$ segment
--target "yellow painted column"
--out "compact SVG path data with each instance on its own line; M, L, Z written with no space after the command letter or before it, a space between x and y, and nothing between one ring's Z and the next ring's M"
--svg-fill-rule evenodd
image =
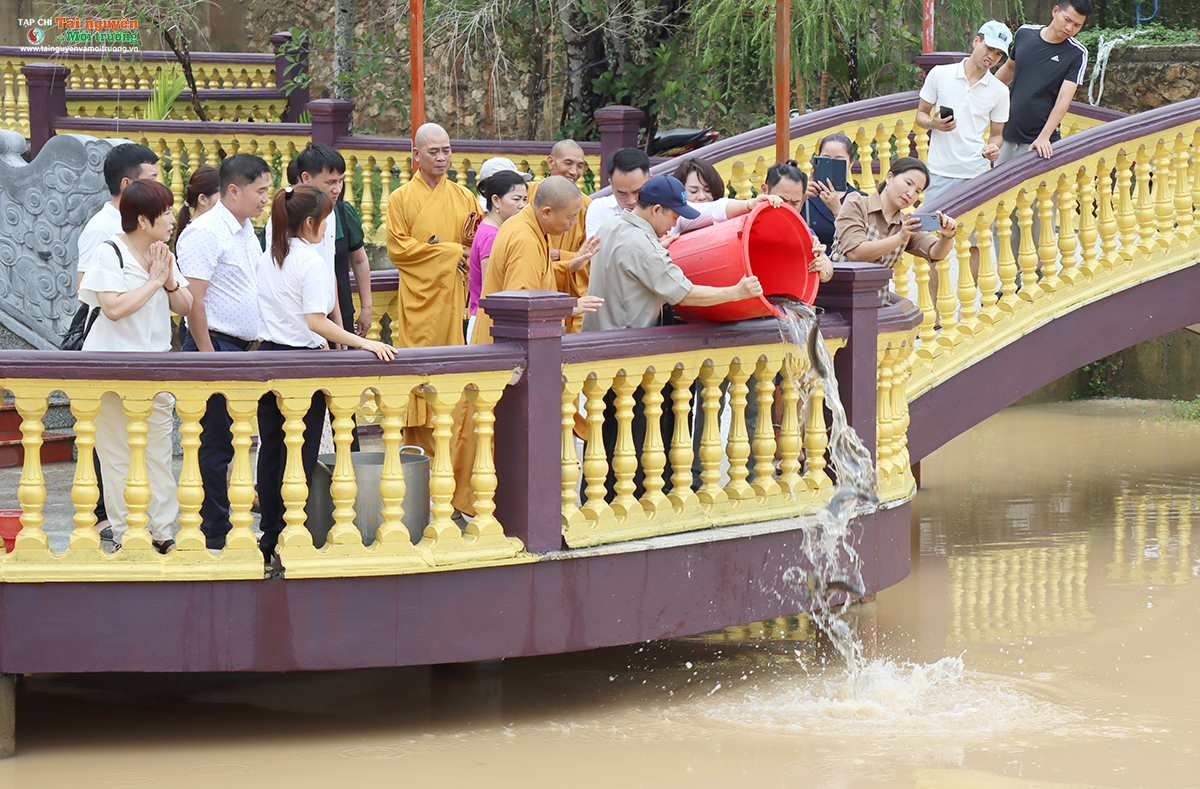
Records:
M699 499L691 488L692 481L691 466L694 459L693 447L689 425L691 394L691 385L696 375L681 365L677 365L670 380L673 386L672 399L672 407L675 418L675 424L669 455L672 466L672 488L669 498L672 506L677 509L699 505Z
M779 449L781 460L780 464L781 474L779 485L782 491L795 495L804 487L800 472L800 441L798 376L797 361L795 357L789 354L783 365L782 403L783 407L780 426Z
M383 417L381 421L384 450L384 463L381 473L380 493L382 502L382 523L376 535L377 541L384 544L401 543L411 544L410 535L403 522L404 512L403 505L406 489L400 452L402 440L403 417L408 409L409 392L401 387L389 387L379 395L379 404Z
M608 389L608 381L601 383L593 373L584 381L584 391L586 398L585 408L589 430L589 439L586 445L583 466L586 485L584 493L585 501L583 509L586 518L594 523L613 518L615 514L605 500L605 482L609 466L602 439L604 406L604 397Z
M93 458L96 428L95 420L98 414L100 405L99 397L90 392L72 394L70 401L75 420L75 444L77 455L76 466L71 495L75 510L73 520L75 527L70 537L70 550L87 550L94 551L100 548L99 536L95 529L96 519L94 510L99 500L99 494Z
M702 384L702 407L705 418L700 444L701 476L702 485L697 493L699 500L704 507L709 509L714 505L727 500L727 494L718 484L720 479L721 449L720 425L718 416L721 396L720 386L724 378L710 362L700 368L700 380Z
M1192 197L1188 169L1190 157L1189 147L1182 134L1176 137L1174 155L1175 191L1173 205L1176 230L1175 243L1186 243L1192 239L1194 219L1192 212Z
M1057 264L1057 240L1054 228L1054 198L1055 192L1044 180L1036 190L1036 209L1040 220L1039 235L1037 242L1037 254L1042 278L1040 284L1043 291L1047 293L1055 292L1061 287L1062 281L1059 276L1059 268Z
M226 540L226 551L257 549L257 541L252 528L253 517L251 510L255 492L249 454L251 442L252 421L256 415L258 398L253 393L233 392L227 396L227 410L233 421L232 427L234 456L229 492L231 529Z
M1089 278L1094 278L1098 270L1097 262L1099 253L1097 246L1098 234L1096 208L1095 186L1093 177L1086 167L1080 167L1077 176L1076 188L1079 198L1079 214L1080 218L1078 239L1082 260L1080 271Z
M361 394L337 395L328 398L328 402L334 434L336 457L330 488L334 509L334 524L327 537L328 545L360 545L363 537L354 524L355 514L354 505L358 489L352 464L351 451L353 422L352 418L361 398ZM448 463L448 442L447 451L442 458ZM451 495L454 490L451 482Z
M432 521L425 531L425 539L432 541L435 549L444 541L461 541L461 532L451 518L454 511L451 501L455 490L454 471L450 454L450 442L453 422L452 411L461 396L461 391L439 392L426 385L422 393L433 414L434 455L431 461L431 475L430 484Z
M826 471L827 461L825 455L828 445L828 432L824 412L824 390L820 384L814 386L809 398L807 419L803 437L805 451L804 480L810 491L832 486L832 481Z
M1075 233L1075 228L1078 199L1074 191L1075 182L1060 174L1056 192L1058 211L1058 249L1060 257L1060 265L1059 278L1069 286L1079 279L1077 250L1078 240Z
M303 465L304 418L311 404L311 396L290 395L277 397L277 403L283 419L285 458L281 489L281 494L284 506L283 520L285 525L277 540L282 556L284 546L291 548L309 548L313 546L312 533L305 527L308 514L305 510L309 494L309 489Z
M151 536L147 528L149 521L147 511L151 496L146 464L146 455L148 427L147 421L153 406L152 397L137 397L130 395L121 395L122 405L128 421L127 429L130 454L124 496L128 509L126 523L128 528L121 542L122 556L128 556L137 551L152 551Z
M1148 254L1154 246L1155 224L1155 211L1151 196L1150 186L1151 182L1151 152L1144 146L1140 146L1136 154L1136 208L1135 212L1138 226L1138 247L1142 254Z
M729 393L730 427L726 452L729 463L729 483L724 487L729 500L736 501L752 498L753 492L747 481L748 473L746 463L750 455L750 446L745 417L745 410L748 391L747 382L754 369L753 363L745 363L736 358L730 364L728 395Z
M564 378L560 402L561 466L561 501L562 523L564 530L571 526L583 523L586 519L581 510L576 504L576 485L580 476L581 468L575 445L574 429L577 406L583 383L569 381Z
M976 214L975 229L979 263L978 288L980 296L980 312L978 316L980 323L989 326L995 323L997 315L997 296L1001 283L997 273L996 264L992 257L992 241L991 222L987 213L981 211Z
M893 374L892 367L895 355L894 351L889 347L880 350L877 368L877 391L876 444L877 470L881 483L885 483L892 475L894 471L891 463L893 430L891 410L891 389Z
M1171 163L1172 159L1170 150L1165 142L1160 140L1156 146L1154 166L1154 187L1156 226L1155 244L1159 250L1168 248L1172 239L1175 225L1175 209L1173 188L1168 184L1173 174Z
M765 497L779 493L780 487L774 477L774 458L777 446L774 435L772 412L775 386L774 382L776 370L775 365L765 359L760 359L755 367L756 391L749 393L756 398L758 417L752 445L754 461L754 477L751 486L758 498Z
M1000 296L997 302L999 312L1011 314L1015 306L1017 290L1017 276L1019 269L1013 256L1011 238L1012 232L1011 209L1002 201L997 204L995 216L998 271L1000 280Z
M936 326L938 322L938 318L930 289L930 271L933 264L923 258L909 256L905 254L912 262L913 269L916 273L915 281L917 290L916 299L917 306L922 315L922 320L920 328L920 336L926 352L931 352L930 345L936 337Z
M476 442L476 452L471 480L474 495L473 504L476 515L466 527L466 536L471 537L504 536L503 528L494 514L496 508L495 493L498 484L494 456L494 440L495 408L502 394L503 389L469 389L466 394L475 411L474 417Z
M374 211L375 205L373 196L374 172L376 161L374 157L369 157L362 169L362 181L363 187L362 198L360 202L360 212L365 238L372 238L376 228L374 220Z
M175 410L180 419L180 430L183 459L178 488L180 511L179 521L181 528L176 537L176 551L207 551L205 539L200 527L202 522L200 511L204 496L203 485L198 462L201 429L200 420L205 411L206 405L203 393L180 386L180 394L176 395Z
M976 288L971 267L971 247L969 229L960 227L956 234L954 245L954 253L959 261L958 269L957 296L960 311L959 334L972 335L976 326L978 310L976 303L980 296ZM982 256L980 264L982 268Z
M670 377L670 371L661 372L651 369L644 373L641 382L643 393L643 404L646 432L640 458L643 471L645 492L639 501L645 514L652 516L657 513L671 508L663 492L666 463L666 453L662 442L661 421L664 399L662 388Z
M1022 188L1017 197L1017 211L1019 234L1018 262L1020 267L1021 283L1018 296L1025 301L1035 301L1045 293L1038 285L1037 277L1038 255L1032 234L1032 223L1034 195Z
M627 518L633 515L640 514L642 510L634 495L636 488L634 480L637 464L637 453L632 434L632 425L634 401L633 395L640 380L627 373L617 374L612 390L615 394L615 406L618 431L612 462L615 479L614 491L615 497L612 503L613 512L619 518Z

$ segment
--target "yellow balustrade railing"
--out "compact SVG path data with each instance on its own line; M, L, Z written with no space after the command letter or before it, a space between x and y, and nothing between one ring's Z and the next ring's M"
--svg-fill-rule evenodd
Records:
M0 126L29 136L28 95L21 68L32 63L51 63L67 66L71 71L68 90L91 89L120 90L151 89L157 75L167 63L143 61L112 61L76 58L55 59L14 54L0 55ZM237 88L272 88L276 86L274 60L249 59L243 63L209 63L193 60L192 67L198 89ZM112 117L89 114L80 117Z
M495 468L490 440L479 440L474 468L476 518L462 530L453 520L454 471L450 463L451 411L464 395L474 402L478 435L490 438L495 406L512 376L512 370L439 375L435 380L420 375L327 377L251 382L124 380L19 379L6 374L0 383L13 397L20 416L25 459L17 493L23 513L14 552L0 556L0 581L133 580L185 580L263 577L263 563L251 525L255 484L251 462L251 434L260 396L278 393L288 449L282 492L287 511L279 548L289 577L359 576L415 572L468 563L524 562L521 541L505 536L502 524L494 517ZM177 493L181 511L175 551L161 557L153 548L146 527L150 493L145 464L147 420L155 394L172 393L180 423L183 457ZM94 524L98 492L92 458L101 394L118 390L129 422L131 457L125 497L130 509L122 550L110 555L102 550ZM69 497L75 509L69 546L62 554L50 551L43 512L48 498L40 457L43 421L52 392L66 393L76 420L78 459ZM229 496L232 528L223 551L210 553L200 530L203 491L198 462L200 423L209 395L225 394L232 425L234 456ZM308 489L299 459L304 417L314 391L326 392L337 455L331 486L334 524L324 547L316 548L304 522ZM400 457L402 423L412 397L424 400L433 415L435 452L430 483L432 519L419 543L414 546L402 521L405 486ZM385 457L381 484L382 524L367 546L354 523L357 487L350 455L352 417L364 394L375 400L381 416Z
M908 450L909 403L908 388L917 333L915 329L880 333L878 342L876 465L878 496L882 502L894 502L906 500L916 492Z
M1110 581L1147 586L1174 586L1186 584L1193 580L1193 552L1191 545L1193 514L1197 507L1197 496L1179 492L1145 494L1124 490L1114 500L1112 560L1106 567L1106 576Z
M238 121L257 122L279 122L289 105L286 97L279 95L272 98L245 97L233 98L202 98L201 103L208 120L226 122ZM145 117L146 99L138 100L126 97L119 100L105 100L95 99L67 101L67 115L74 118L106 118L141 119ZM171 120L199 120L189 100L177 99L172 106Z
M1120 120L1124 133L1108 134L1085 146L1087 153L1073 154L1070 144L1062 143L1043 171L998 193L993 188L986 199L969 198L970 208L951 208L960 226L952 255L932 267L937 273L937 293L930 292L930 263L906 256L895 271L894 290L914 301L923 314L919 345L914 358L909 396L914 399L960 371L1048 321L1115 292L1194 264L1200 251L1195 215L1200 203L1200 121L1181 110L1175 114L1185 119L1158 132L1144 133L1146 126ZM1002 170L992 174L993 182L1002 178Z

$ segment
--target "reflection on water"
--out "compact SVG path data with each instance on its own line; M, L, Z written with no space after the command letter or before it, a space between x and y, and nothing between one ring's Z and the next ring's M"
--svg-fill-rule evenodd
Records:
M1200 427L1157 421L1154 404L1103 402L1016 409L1003 413L926 459L913 521L914 571L906 581L847 613L863 644L865 665L852 682L840 657L804 617L784 617L690 639L491 664L280 675L51 676L27 678L21 698L18 758L0 763L0 787L305 787L309 786L572 787L912 786L949 787L1180 787L1200 785L1200 687L1194 654L1200 643L1200 555L1190 534L1200 496Z

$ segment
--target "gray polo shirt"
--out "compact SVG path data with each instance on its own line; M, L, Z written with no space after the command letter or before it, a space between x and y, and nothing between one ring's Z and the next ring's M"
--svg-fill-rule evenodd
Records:
M690 293L693 286L662 246L649 223L629 211L605 221L598 232L601 241L599 249L590 264L589 295L602 297L606 302L596 312L583 315L582 331L594 331L628 328L643 328L659 325L663 304L676 304Z

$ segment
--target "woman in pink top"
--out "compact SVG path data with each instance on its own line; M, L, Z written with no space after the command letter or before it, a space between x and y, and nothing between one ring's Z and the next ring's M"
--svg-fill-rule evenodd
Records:
M487 206L487 212L476 232L470 253L468 282L470 318L466 337L471 337L483 281L494 240L502 223L525 207L527 199L526 183L524 177L515 171L500 170L479 184L479 191Z

